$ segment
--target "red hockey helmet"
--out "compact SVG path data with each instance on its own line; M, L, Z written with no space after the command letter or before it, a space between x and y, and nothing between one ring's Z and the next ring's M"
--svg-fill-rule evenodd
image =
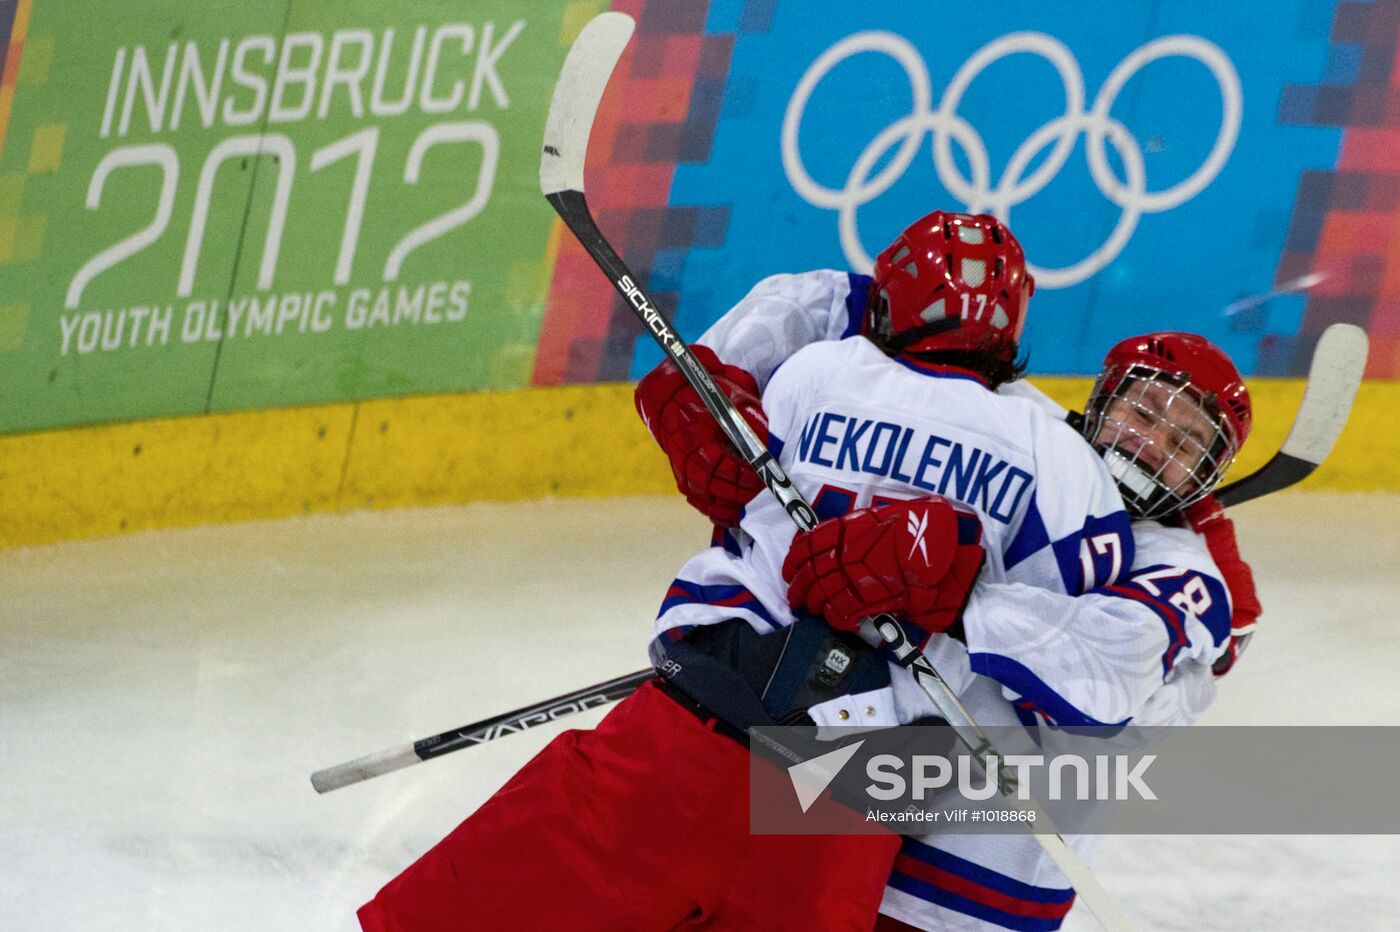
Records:
M1085 414L1085 435L1103 457L1122 490L1129 512L1140 518L1157 518L1178 510L1204 497L1219 483L1248 436L1253 419L1249 394L1238 370L1222 350L1201 336L1182 332L1161 332L1128 338L1110 349L1091 395Z
M922 353L945 350L990 350L1008 361L1014 357L1024 325L1027 301L1034 291L1033 277L1027 272L1023 250L1007 227L991 215L971 215L936 211L919 219L902 233L875 260L873 289L864 333L890 353Z

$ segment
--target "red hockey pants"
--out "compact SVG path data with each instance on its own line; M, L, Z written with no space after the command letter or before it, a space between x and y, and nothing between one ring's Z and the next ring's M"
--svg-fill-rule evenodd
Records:
M608 930L871 930L899 842L895 835L803 836L750 835L748 824L748 752L649 683L617 707L592 731L566 731L546 747L475 813L385 887L358 914L365 932L436 932L440 930Z

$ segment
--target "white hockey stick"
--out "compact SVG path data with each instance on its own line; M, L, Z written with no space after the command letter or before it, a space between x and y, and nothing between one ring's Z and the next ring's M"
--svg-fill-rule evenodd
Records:
M1229 507L1295 484L1311 474L1330 454L1344 428L1362 379L1368 354L1368 338L1364 330L1352 324L1334 324L1325 330L1315 348L1302 400L1290 430L1279 452L1262 467L1244 479L1226 486L1215 493L1222 506Z
M625 14L610 12L595 17L584 28L568 53L553 95L546 126L540 174L542 192L702 399L728 438L802 530L810 530L817 522L816 515L754 432L699 363L597 228L583 195L584 167L589 133L608 80L634 29L633 20ZM920 650L889 615L873 619L876 630L900 663L910 670L948 724L988 771L995 771L1003 796L1016 796L1016 778L1004 768L989 739ZM1129 932L1131 925L1079 856L1057 832L1035 832L1034 836L1104 927L1112 932ZM1052 825L1042 811L1037 818L1038 826Z

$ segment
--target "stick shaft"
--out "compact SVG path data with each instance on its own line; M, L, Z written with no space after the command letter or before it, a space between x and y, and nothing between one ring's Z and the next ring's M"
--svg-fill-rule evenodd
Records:
M421 760L428 760L463 748L475 746L620 699L634 691L655 674L651 669L618 677L595 686L574 691L528 707L499 715L446 732L416 741L413 746L416 754Z
M674 327L648 297L592 220L582 191L560 191L546 197L664 351L704 401L728 439L740 451L801 530L809 530L817 523L814 512L727 397L723 394L676 333ZM999 763L1003 758L946 682L894 619L887 615L869 620L901 665L909 669L943 718L988 772L994 772L1002 795L1009 797L1017 792L1014 777ZM1051 830L1033 835L1108 932L1128 932L1132 927L1113 899L1097 881L1087 865L1054 828L1047 815L1037 823ZM998 765L988 766L994 754Z
M726 436L801 530L810 530L818 521L816 513L796 490L785 472L753 429L715 384L709 373L694 356L671 324L638 283L635 276L600 231L591 215L582 191L566 190L547 194L548 200L665 353L677 366L719 424Z
M596 707L625 698L656 674L648 668L519 709L475 722L401 746L378 752L318 771L311 778L313 786L320 794L369 779L459 750L477 746Z

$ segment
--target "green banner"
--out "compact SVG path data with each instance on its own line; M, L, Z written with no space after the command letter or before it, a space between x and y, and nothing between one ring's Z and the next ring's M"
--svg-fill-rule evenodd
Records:
M4 94L10 110L0 154L0 432L156 416L338 401L395 394L515 387L528 383L548 286L550 209L537 192L538 146L548 100L571 26L597 11L593 5L495 0L388 5L360 0L268 0L194 6L184 0L134 0L115 8L95 0L21 0L11 20Z

